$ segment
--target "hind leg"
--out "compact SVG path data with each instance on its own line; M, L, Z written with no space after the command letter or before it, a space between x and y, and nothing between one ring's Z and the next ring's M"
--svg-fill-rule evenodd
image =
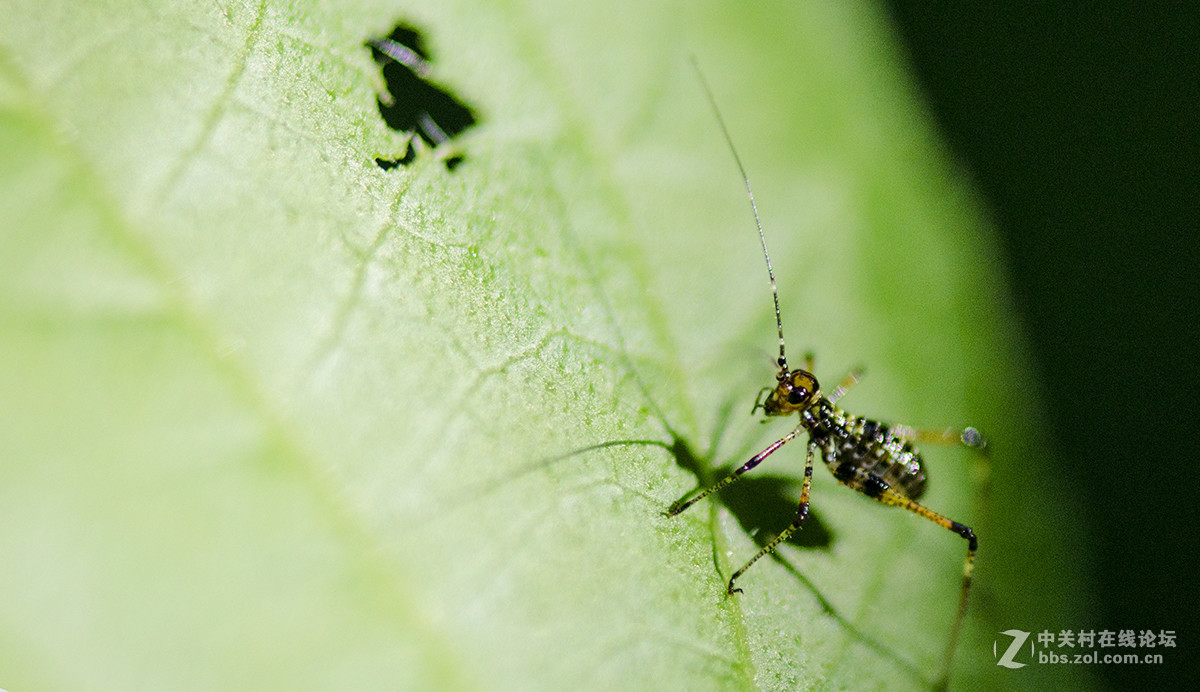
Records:
M978 541L972 529L933 511L889 487L876 499L883 503L901 507L942 527L957 534L967 541L967 552L963 569L963 577L957 611L944 656L942 669L935 687L944 688L947 683L953 656L966 613L975 557L978 546Z

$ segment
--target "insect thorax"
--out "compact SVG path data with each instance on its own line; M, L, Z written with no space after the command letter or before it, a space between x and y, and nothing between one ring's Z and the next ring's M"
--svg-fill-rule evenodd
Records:
M886 424L847 413L822 397L801 412L801 419L811 438L818 447L827 466L840 482L873 498L878 497L889 487L914 500L919 499L925 489L926 477L922 457L909 441L893 433Z

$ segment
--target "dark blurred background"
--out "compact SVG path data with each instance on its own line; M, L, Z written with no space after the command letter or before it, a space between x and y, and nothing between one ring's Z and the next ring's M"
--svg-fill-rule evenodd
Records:
M985 197L1007 251L1009 273L1051 417L1046 423L1057 448L1063 478L1082 498L1088 534L1079 538L1080 550L1091 553L1097 628L1176 630L1177 649L1167 650L1163 666L1099 665L1092 668L1115 689L1189 687L1196 680L1200 578L1196 572L1200 459L1200 222L1196 211L1200 181L1200 10L1187 4L1153 5L982 2L931 3L926 0L888 0L892 15L942 133ZM1047 623L1070 622L1069 614L1048 614Z

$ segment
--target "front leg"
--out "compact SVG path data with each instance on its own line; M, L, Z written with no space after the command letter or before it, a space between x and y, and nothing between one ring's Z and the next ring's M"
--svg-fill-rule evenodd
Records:
M805 428L799 426L754 456L732 473L716 484L699 494L686 501L677 501L671 505L665 513L669 517L673 517L681 513L697 502L711 494L729 485L739 479L741 475L753 469L766 458L792 439Z
M809 503L814 457L817 450L816 444L810 440L807 446L806 460L802 490L797 516L792 523L773 539L742 567L733 574L728 583L727 594L741 593L741 589L735 587L735 581L751 567L759 559L774 552L777 546L784 541L800 528L809 511Z

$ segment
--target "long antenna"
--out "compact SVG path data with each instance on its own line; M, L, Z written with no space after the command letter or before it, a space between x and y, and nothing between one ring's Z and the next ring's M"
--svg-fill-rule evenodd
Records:
M769 255L763 229L748 176L738 154L711 90L701 70L696 58L693 54L690 59L715 115L717 121L743 178L753 213L766 263L773 297L779 338L779 354L778 363L783 373L788 371L785 353L785 347L777 287L772 265Z

